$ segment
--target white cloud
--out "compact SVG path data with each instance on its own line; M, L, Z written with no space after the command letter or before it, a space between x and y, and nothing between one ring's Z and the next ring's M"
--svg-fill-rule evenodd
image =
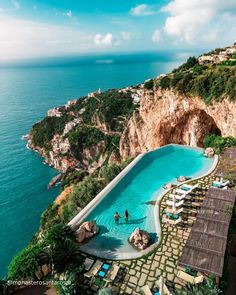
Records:
M93 38L88 34L66 27L33 22L5 16L0 14L0 59L12 59L43 56L54 56L66 54L77 54L81 52L90 51L93 47Z
M197 0L172 0L169 4L162 8L162 11L167 13L171 15L166 19L164 30L169 36L177 37L182 40L188 43L194 43L198 39L208 35L210 36L212 40L216 37L214 32L216 24L220 17L220 12L221 14L225 11L236 8L236 0L229 0L225 1L219 0L205 0L204 2Z
M68 17L72 17L72 11L70 10L67 12L63 14Z
M142 16L153 15L157 13L157 11L154 6L152 6L145 4L141 4L137 6L132 8L130 11L131 14L135 16Z
M16 10L17 10L21 7L20 6L19 2L15 0L11 0L11 2Z
M95 46L100 47L111 47L113 44L113 35L110 33L105 34L107 35L96 34L94 37L94 42Z
M4 9L0 7L0 13L4 13L6 11Z
M152 38L151 38L154 43L159 43L161 39L161 34L159 30L157 30L159 29L155 30L152 36Z
M132 36L130 32L124 32L126 31L120 33L122 38L124 41L128 41L132 39Z

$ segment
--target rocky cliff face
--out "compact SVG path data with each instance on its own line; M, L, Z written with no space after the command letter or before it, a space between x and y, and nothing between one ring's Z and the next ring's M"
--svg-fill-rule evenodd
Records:
M140 108L133 115L129 121L127 126L122 135L120 143L120 153L123 158L130 156L135 156L140 153L171 143L184 144L192 146L202 146L204 137L211 133L217 133L223 136L232 136L236 137L236 103L226 99L221 102L214 101L214 104L207 106L201 98L197 97L189 97L182 95L175 91L171 90L164 90L159 88L153 91L147 90L144 92L140 102Z

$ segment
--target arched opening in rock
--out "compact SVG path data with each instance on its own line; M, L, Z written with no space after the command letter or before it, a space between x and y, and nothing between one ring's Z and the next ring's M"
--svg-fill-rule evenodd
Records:
M205 137L210 134L214 134L221 135L221 131L216 124L213 118L209 115L203 110L198 109L193 111L186 113L175 125L170 131L169 137L168 139L168 143L173 143L184 144L192 146L203 146L203 142Z

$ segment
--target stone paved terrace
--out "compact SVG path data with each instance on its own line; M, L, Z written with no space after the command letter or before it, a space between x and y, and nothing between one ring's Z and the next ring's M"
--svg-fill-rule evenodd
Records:
M181 256L184 246L191 230L191 225L186 224L190 221L189 208L196 209L194 204L202 202L205 195L214 178L214 172L210 175L195 181L190 181L189 183L194 184L198 183L199 185L198 189L192 193L191 201L194 201L193 205L191 202L185 210L185 225L173 225L162 224L162 239L156 250L145 257L133 260L118 261L110 262L126 267L126 274L122 283L117 286L110 286L113 290L119 294L140 294L140 288L146 284L153 287L161 274L167 282L173 282L175 288L180 288L185 284L177 278L177 271L183 268L178 266L178 261ZM166 207L165 203L172 191L169 191L162 199L160 205L160 217ZM96 285L92 285L88 290L88 294L97 294L98 289Z

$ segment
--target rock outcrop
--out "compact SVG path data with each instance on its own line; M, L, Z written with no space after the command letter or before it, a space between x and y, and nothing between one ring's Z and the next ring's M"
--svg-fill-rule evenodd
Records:
M87 239L92 237L98 233L99 231L99 229L95 221L87 221L83 223L82 224L76 232L76 240L80 243L84 242Z
M210 105L206 105L202 98L198 97L189 97L180 94L176 91L170 90L164 90L159 88L152 91L146 90L143 95L140 102L140 108L133 115L130 119L127 126L122 135L120 143L120 152L122 157L135 156L141 153L170 143L183 144L193 146L202 146L204 137L211 133L221 134L223 136L236 136L236 103L227 99L220 102L215 101Z
M138 228L136 228L129 238L129 242L137 249L139 250L143 250L147 248L150 242L150 238L149 234L145 231L142 230Z
M215 153L213 148L210 147L206 148L206 149L204 153L204 156L209 157L213 157Z

